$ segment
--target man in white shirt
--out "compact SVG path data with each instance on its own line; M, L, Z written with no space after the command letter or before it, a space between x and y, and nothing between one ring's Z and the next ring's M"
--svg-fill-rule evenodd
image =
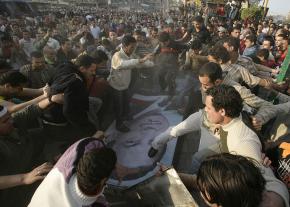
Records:
M274 204L268 206L289 206L289 198L288 191L284 184L275 177L271 169L267 168L262 165L262 146L257 134L243 122L240 114L243 107L243 101L239 93L231 86L224 85L220 85L211 88L206 91L205 109L195 113L179 124L173 127L168 128L165 132L156 137L152 143L152 147L148 154L150 157L154 156L157 150L163 145L172 139L192 131L201 131L201 136L199 148L199 151L206 148L215 153L221 153L226 152L252 158L252 159L256 160L266 181L267 196L272 198L268 200L275 200Z
M113 97L114 101L114 105L116 120L116 127L118 131L124 132L128 132L130 129L125 125L124 121L129 118L129 94L128 90L131 80L131 70L135 68L139 68L152 67L154 64L150 61L153 57L152 53L147 55L141 59L138 59L134 57L133 53L136 47L136 39L129 35L125 35L122 41L122 46L120 50L113 55L111 64L112 66L109 77L108 76L108 81L112 89Z
M23 34L23 38L19 40L19 44L21 48L22 48L25 53L27 57L27 59L30 59L31 56L30 56L33 51L34 51L34 45L33 47L35 40L30 37L30 35L29 31L24 30L22 33Z
M94 39L99 39L99 37L101 30L99 26L94 22L93 22L90 27L91 34L93 35Z

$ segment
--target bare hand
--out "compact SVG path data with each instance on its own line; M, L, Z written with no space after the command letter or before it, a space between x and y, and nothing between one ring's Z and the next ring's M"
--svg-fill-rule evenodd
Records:
M127 176L128 175L138 173L139 169L137 168L129 168L118 163L117 163L115 167L116 174L120 185L121 181L122 183L123 178Z
M258 131L260 131L262 127L262 121L258 118L254 116L252 118L252 123L254 128Z
M103 131L97 131L93 136L94 138L101 139L105 139L107 137Z
M147 61L148 60L153 60L154 56L155 55L151 53L146 55L141 59L138 61L141 63L143 63Z
M64 94L55 94L57 95L53 95L51 98L52 101L59 104L63 104L64 102Z
M37 167L30 172L25 174L24 177L24 181L23 179L24 184L28 185L33 183L39 180L40 180L44 179L47 173L51 170L53 166L49 163L45 163Z
M42 88L43 94L45 97L49 97L50 91L50 86L47 84Z
M267 157L263 152L262 154L262 162L263 166L267 167L271 167L269 166L273 163L272 162L269 158L270 157Z

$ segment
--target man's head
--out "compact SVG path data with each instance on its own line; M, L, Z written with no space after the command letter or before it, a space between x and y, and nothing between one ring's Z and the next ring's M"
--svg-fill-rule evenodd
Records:
M10 134L13 130L14 129L12 119L9 112L8 111L6 107L0 105L0 135L6 135Z
M81 56L77 58L76 64L78 67L80 72L87 78L89 78L95 75L96 73L96 63L95 59L91 57L88 55L81 55Z
M136 47L136 43L137 43L136 39L132 36L130 35L125 35L123 38L122 43L122 47L125 53L129 56L131 56L133 53Z
M228 120L239 117L243 107L243 101L239 93L232 86L224 85L219 85L211 88L206 91L205 110L207 114L207 117L211 123L216 124L223 124L227 123Z
M250 35L246 36L245 40L245 44L246 48L249 48L255 45L256 43L256 36L254 35Z
M265 36L262 43L262 47L265 49L270 50L268 51L272 50L273 44L274 46L274 41L272 36Z
M4 93L6 94L0 94L2 95L11 96L16 95L23 90L23 88L27 82L27 78L22 74L20 72L14 71L10 71L5 73L0 76L0 85L5 88L3 88L5 92Z
M233 27L230 32L230 36L236 38L238 38L239 40L241 33L241 29L238 27Z
M25 40L29 40L30 39L30 35L29 31L25 30L22 32L23 39Z
M43 49L43 53L45 61L49 64L52 63L50 64L54 64L56 62L57 56L56 50L51 47L46 45Z
M268 60L269 56L269 50L265 49L261 49L259 50L258 50L256 54L257 58L259 58L260 61L263 62Z
M209 51L208 55L208 59L210 62L214 62L218 64L225 64L229 62L230 60L230 55L226 48L222 46L218 45L215 46Z
M219 64L212 62L208 62L210 63L206 63L199 71L199 80L201 84L202 90L205 91L217 85L221 84L222 80L222 70Z
M202 43L198 40L194 40L191 45L191 49L193 50L195 54L199 55L202 50Z
M143 41L143 37L142 32L141 30L136 30L135 32L134 30L133 36L136 40L138 42L142 42Z
M288 45L289 39L288 41L288 36L284 35L285 34L281 34L277 36L276 39L276 45L278 49L278 50L282 51L286 51L288 47Z
M36 52L32 52L31 55L31 61L32 69L35 70L39 70L44 69L45 65L44 59L42 54L40 52L34 51Z
M108 57L106 53L104 51L100 50L95 50L89 55L95 59L95 61L97 68L104 66L107 62L108 61Z
M227 50L230 53L238 53L239 48L240 46L240 42L238 38L230 37L229 37L225 39L223 45Z
M227 30L223 27L219 27L218 30L218 36L221 38L223 38L227 36Z
M203 198L209 206L237 207L252 206L259 206L262 200L263 191L265 190L265 181L258 167L251 161L244 157L239 155L224 154L220 154L209 157L204 161L202 162L197 175L197 186Z
M66 51L71 51L72 49L72 45L70 40L68 39L63 39L61 42L61 46L62 50L68 52Z
M112 31L109 31L109 38L112 42L113 41L117 39L117 34L114 30L110 30Z
M94 196L98 195L102 192L107 180L115 167L117 159L115 152L111 149L104 147L105 148L95 149L90 151L84 154L77 164L76 174L79 188L84 194L90 196Z
M161 45L165 47L169 45L170 41L170 36L168 32L161 32L159 35L158 39L161 44Z
M193 25L196 31L197 29L198 31L201 30L202 27L204 22L203 18L200 16L196 16L193 21Z

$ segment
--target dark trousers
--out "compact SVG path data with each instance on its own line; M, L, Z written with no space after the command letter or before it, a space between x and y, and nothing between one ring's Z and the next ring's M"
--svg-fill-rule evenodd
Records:
M117 125L120 124L129 116L130 110L129 103L130 105L130 98L128 89L122 90L117 90L113 88L112 89L113 100L115 116Z

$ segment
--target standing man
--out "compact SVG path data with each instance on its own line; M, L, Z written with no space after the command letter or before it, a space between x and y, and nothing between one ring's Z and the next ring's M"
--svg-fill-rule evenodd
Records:
M136 40L130 35L125 35L122 41L122 46L120 50L113 55L112 60L112 66L110 74L108 78L109 83L112 89L113 98L114 102L114 107L116 118L116 127L118 131L124 132L128 132L130 129L125 125L124 121L129 118L129 93L128 89L131 81L131 70L135 68L139 68L150 67L154 64L150 61L154 55L150 54L146 55L144 58L140 59L135 58L133 54L136 46Z

